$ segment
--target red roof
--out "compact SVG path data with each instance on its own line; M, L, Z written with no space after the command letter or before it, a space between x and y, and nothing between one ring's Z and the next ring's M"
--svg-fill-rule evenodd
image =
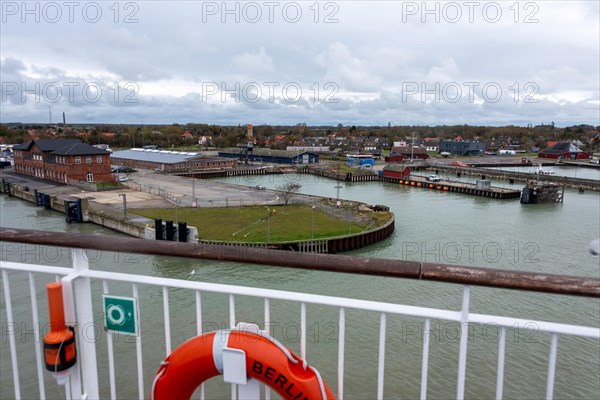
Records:
M463 141L463 139L460 135L456 137L452 140L457 141Z

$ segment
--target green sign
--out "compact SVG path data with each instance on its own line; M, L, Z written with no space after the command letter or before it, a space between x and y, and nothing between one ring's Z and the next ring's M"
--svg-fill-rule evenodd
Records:
M132 297L123 297L119 296L103 295L104 320L106 329L112 331L134 335L138 336L138 318L139 314L138 310L137 299Z

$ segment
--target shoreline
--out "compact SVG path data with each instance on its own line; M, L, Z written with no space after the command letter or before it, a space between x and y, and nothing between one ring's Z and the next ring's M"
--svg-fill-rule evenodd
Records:
M65 185L58 185L16 174L3 174L3 182L9 181L9 195L36 204L36 193L48 195L47 204L37 204L65 214L65 200L80 200L82 222L89 222L141 239L152 239L154 235L154 220L134 214L136 208L173 208L173 201L158 195L125 188L118 190L99 192L86 192L77 187ZM336 253L358 249L385 240L395 231L395 219L393 213L387 223L358 233L326 238L277 242L228 242L212 240L198 240L197 243L287 250L299 252L320 253ZM273 204L270 198L275 191L257 190L239 185L212 182L212 190L216 186L229 189L229 193L236 190L240 196L246 194L245 198L240 197L240 206ZM294 197L301 199L301 203L314 203L316 199L327 200L323 197L298 194ZM181 202L186 196L178 192L173 200ZM343 200L344 205L352 204L352 206L365 204ZM255 192L259 192L262 199L257 201ZM0 191L6 195L3 184ZM123 198L127 198L125 210ZM230 207L237 207L234 201Z

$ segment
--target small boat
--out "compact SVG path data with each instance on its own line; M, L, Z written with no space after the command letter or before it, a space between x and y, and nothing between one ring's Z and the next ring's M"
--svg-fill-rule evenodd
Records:
M541 164L539 164L538 169L534 171L534 174L541 175L554 175L555 173L554 171L550 170L544 169Z
M449 165L453 166L466 167L471 167L471 166L459 161L454 161Z

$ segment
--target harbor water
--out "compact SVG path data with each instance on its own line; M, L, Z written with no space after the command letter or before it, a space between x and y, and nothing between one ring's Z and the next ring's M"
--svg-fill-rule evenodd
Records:
M335 198L339 188L340 198L390 206L396 217L396 231L388 240L347 254L353 255L593 277L600 277L600 260L588 252L589 243L600 236L600 193L566 190L564 204L523 205L517 200L497 200L377 182L341 183L310 175L273 175L226 178L221 181L251 186L261 185L272 189L287 181L299 182L303 193ZM122 253L87 252L93 269L285 290L455 310L461 307L462 287L458 285L361 276L232 263L165 258ZM600 327L600 300L474 287L471 292L471 312ZM545 394L550 335L536 330L534 322L507 330L504 398L542 398ZM388 314L384 398L418 398L422 349L423 320ZM377 374L379 313L346 310L345 398L354 399L374 398L377 392ZM597 340L563 337L559 340L555 398L593 399L600 397L600 346ZM432 320L428 397L442 399L455 397L460 324ZM496 326L471 325L469 331L466 398L494 398L499 331ZM337 388L338 309L308 305L307 361L318 369L331 387ZM18 360L21 373L32 377L21 381L23 398L38 398L34 349L27 274L8 273L19 347L25 354ZM154 375L165 355L161 288L141 286L139 290L146 398ZM0 226L113 235L117 241L121 234L90 224L65 224L63 215L2 195L0 199ZM194 292L170 289L171 329L173 349L196 333ZM300 350L300 307L287 302L271 301L271 334L299 354ZM118 398L136 398L135 337L115 337ZM51 265L69 265L69 252L60 249L2 243L2 259ZM228 327L229 313L227 295L202 294L204 331ZM93 282L94 316L100 327L89 336L95 340L100 365L107 365L106 335L101 328L101 282ZM264 324L262 299L236 298L236 320ZM13 398L6 324L2 325L0 398ZM47 320L43 285L56 277L39 275L35 278L41 319ZM205 388L209 398L227 398L230 390L216 377ZM64 398L64 391L48 376L45 387L49 398ZM111 294L131 296L131 285L110 283ZM108 397L108 371L99 369L101 397ZM523 184L493 183L498 186L521 188ZM2 321L7 316L2 295Z

